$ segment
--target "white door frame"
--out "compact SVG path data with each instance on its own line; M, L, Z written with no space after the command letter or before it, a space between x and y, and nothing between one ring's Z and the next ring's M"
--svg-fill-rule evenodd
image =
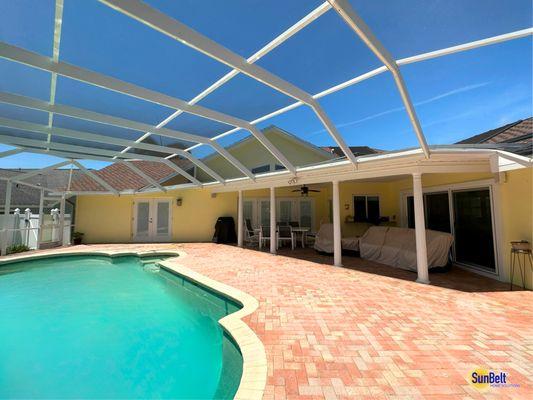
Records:
M167 242L171 240L172 236L172 199L168 198L140 198L134 200L133 205L132 232L132 240L135 242ZM168 203L168 234L163 236L157 236L157 205L163 202ZM148 215L148 236L137 236L138 203L148 203L149 212Z

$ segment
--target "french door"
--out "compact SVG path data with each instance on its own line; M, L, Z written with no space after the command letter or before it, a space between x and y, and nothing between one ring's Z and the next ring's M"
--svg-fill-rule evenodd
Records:
M133 240L139 242L162 242L171 240L171 199L140 199L134 201L133 236Z

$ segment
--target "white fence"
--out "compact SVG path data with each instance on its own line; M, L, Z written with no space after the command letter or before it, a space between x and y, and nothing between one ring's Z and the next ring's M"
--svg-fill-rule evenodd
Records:
M64 217L63 228L61 228L62 223L59 210L57 208L51 210L50 214L44 214L41 222L39 214L32 214L28 208L22 215L19 209L15 209L14 213L8 215L4 214L0 215L0 250L2 255L5 255L8 248L12 246L21 245L27 246L31 249L37 249L45 246L50 247L70 244L71 222L71 215L66 213ZM41 223L41 229L38 228Z

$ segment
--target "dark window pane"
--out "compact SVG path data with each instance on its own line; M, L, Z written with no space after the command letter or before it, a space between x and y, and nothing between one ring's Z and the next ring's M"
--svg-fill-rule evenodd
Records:
M275 170L282 170L286 168L282 165L280 165L276 164L275 166Z
M379 197L375 196L369 196L368 198L367 196L368 222L369 222L376 224L380 223L379 222L380 217L379 202Z
M445 232L451 232L449 209L449 203L448 192L438 193L427 194L425 197L426 225L427 230L428 229Z
M270 165L262 165L264 166L259 166L252 169L251 172L255 174L258 173L262 173L269 172L270 170Z
M408 196L407 199L407 210L408 224L408 228L414 229L415 227L414 207L414 197L412 196Z
M354 221L357 222L366 222L367 220L366 205L366 197L364 196L354 196Z

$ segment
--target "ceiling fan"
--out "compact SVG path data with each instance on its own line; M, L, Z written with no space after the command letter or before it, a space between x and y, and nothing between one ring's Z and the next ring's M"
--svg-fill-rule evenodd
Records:
M303 196L307 197L310 191L311 192L320 192L320 190L312 189L305 185L302 185L300 189L296 189L291 191L294 192L300 192L301 194L301 196Z

